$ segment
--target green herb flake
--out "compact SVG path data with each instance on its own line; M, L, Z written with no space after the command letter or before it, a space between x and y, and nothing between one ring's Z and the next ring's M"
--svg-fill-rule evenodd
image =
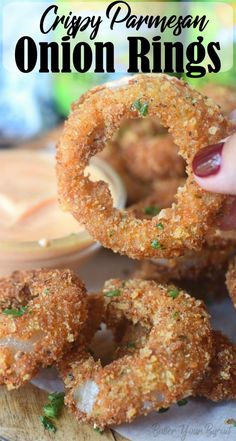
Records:
M168 411L169 409L169 407L165 408L160 408L158 412L160 413L164 413Z
M48 418L45 416L40 416L40 420L45 430L47 430L47 431L55 433L57 429L56 428L52 421Z
M226 424L233 425L231 426L236 427L236 420L233 418L229 418L231 419L228 419L224 421L225 423Z
M162 248L162 247L159 241L155 239L151 241L151 247L155 249L158 249Z
M164 230L164 225L162 223L158 223L156 226L158 229L163 230Z
M49 418L57 418L61 411L64 405L64 396L65 396L64 392L56 392L48 395L48 399L49 403L44 406L43 409L45 415Z
M109 297L115 297L120 295L121 293L122 292L118 289L115 289L115 290L104 292L104 296Z
M188 400L187 399L183 399L181 400L180 400L177 402L178 406L183 406L187 404L188 402Z
M20 317L26 312L27 308L26 306L24 307L22 306L18 309L6 309L2 311L3 313L3 314L7 315L11 315L16 317Z
M139 99L135 101L134 102L131 107L138 111L142 117L147 116L148 112L148 103L146 102L145 101L142 105L142 103L140 99Z
M94 427L94 431L100 434L103 434L104 431L100 428L98 427Z
M168 295L174 299L177 298L179 294L179 290L176 288L177 289L172 289L168 290Z
M127 344L127 348L133 349L136 348L136 344L134 342L130 342L128 343Z
M180 316L180 312L179 311L175 311L173 314L173 318L176 319L178 319Z
M158 214L161 210L160 207L156 206L149 206L144 209L144 213L147 215L151 215L154 216Z
M43 291L44 294L48 295L50 291L49 288L45 288Z

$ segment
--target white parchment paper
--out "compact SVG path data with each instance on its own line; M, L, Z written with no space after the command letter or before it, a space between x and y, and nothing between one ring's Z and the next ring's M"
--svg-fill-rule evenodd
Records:
M174 406L167 412L162 414L154 413L146 417L142 417L131 424L126 424L115 428L115 430L127 438L133 441L205 441L209 440L220 441L236 441L236 427L226 424L225 420L232 418L236 418L236 402L230 401L217 403L213 403L204 399L189 399L187 405L183 406ZM92 260L78 269L79 275L85 280L88 291L95 291L101 288L106 279L115 277L128 278L134 267L135 263L127 258L117 255L105 250L101 250ZM214 328L221 330L232 339L236 342L236 313L229 299L222 301L209 306ZM33 381L35 385L50 392L63 390L63 384L56 376L56 372L51 369L46 369L41 371Z

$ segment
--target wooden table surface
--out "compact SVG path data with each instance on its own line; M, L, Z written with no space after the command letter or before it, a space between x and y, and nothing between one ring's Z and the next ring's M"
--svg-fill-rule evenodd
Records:
M60 417L55 423L57 430L56 434L45 431L38 417L42 414L43 406L48 402L47 397L47 393L29 384L17 390L8 392L5 387L0 387L0 441L51 441L55 439L55 441L125 441L125 439L113 431L108 430L100 434L87 425L79 422L64 408Z

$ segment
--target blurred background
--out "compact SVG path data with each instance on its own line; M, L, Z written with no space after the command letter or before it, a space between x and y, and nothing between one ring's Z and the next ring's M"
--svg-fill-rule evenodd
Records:
M37 138L40 134L49 134L53 139L56 134L54 129L59 126L69 111L70 103L82 93L97 84L120 76L122 74L105 74L89 73L79 74L74 72L67 74L40 74L36 72L25 74L16 71L10 72L3 68L3 64L1 60L0 73L0 143L1 147L19 144L21 142ZM228 71L218 74L212 74L200 79L192 79L190 80L196 88L203 83L214 80L214 82L234 86L236 75L236 56L234 50L234 67ZM2 34L1 32L0 51L1 58L9 43L9 44L16 28L22 28L22 36L24 33L24 22L19 23L17 11L13 16L9 17L8 26L7 39L4 43L4 49L2 42ZM37 9L37 2L31 2L31 8L30 5L24 19L32 22L32 35L36 35L38 30L34 23L34 18L37 19L41 15ZM222 25L218 32L225 35L227 48L227 23L224 22L224 16L222 16ZM234 31L236 48L236 2L228 2L234 9L234 19L235 27ZM54 4L58 3L61 7L65 6L69 10L70 0L59 0ZM0 0L1 18L5 6L12 2L8 0ZM209 2L201 1L201 11L198 4L198 14L204 13L206 6ZM15 1L16 7L20 8L21 0ZM49 0L44 0L45 6L52 4ZM115 38L120 38L119 33ZM181 4L181 2L176 2L176 4ZM87 1L88 5L89 11L89 1Z

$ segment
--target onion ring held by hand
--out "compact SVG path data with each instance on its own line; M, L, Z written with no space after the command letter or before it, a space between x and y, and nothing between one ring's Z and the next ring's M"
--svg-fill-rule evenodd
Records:
M39 367L46 367L59 359L70 347L77 337L87 317L87 301L85 288L80 279L69 270L48 270L35 270L24 272L14 272L11 277L0 278L0 293L1 305L6 307L0 314L0 384L6 384L9 389L16 388L27 382L36 374Z
M139 75L103 85L91 90L75 103L64 130L57 150L57 171L60 202L62 206L70 211L79 222L84 223L90 234L105 246L133 258L164 257L171 257L184 254L188 249L197 250L201 248L207 232L214 222L226 196L205 192L195 183L192 170L192 160L197 151L206 145L213 144L231 134L233 130L232 124L220 114L219 108L181 80L161 74L159 75ZM125 119L139 117L147 113L151 117L158 116L162 124L169 129L175 143L180 148L179 153L186 160L188 177L185 186L177 192L177 204L162 211L151 219L140 220L135 218L125 210L119 210L113 207L112 198L107 185L102 181L93 183L84 175L84 171L91 157L101 151ZM164 228L158 230L157 226L161 222Z
M103 291L106 303L106 321L108 325L114 326L114 322L124 318L129 320L134 324L138 322L148 331L148 337L144 346L133 351L132 355L126 355L103 367L86 352L81 349L79 353L74 355L74 359L61 361L60 371L66 385L66 403L79 419L92 423L101 428L115 424L132 421L136 416L149 413L162 407L166 407L180 399L191 394L196 384L203 376L211 359L212 349L212 341L209 317L202 302L194 299L184 292L177 290L173 287L159 286L152 282L133 280L123 282L119 280L111 280L106 283Z

